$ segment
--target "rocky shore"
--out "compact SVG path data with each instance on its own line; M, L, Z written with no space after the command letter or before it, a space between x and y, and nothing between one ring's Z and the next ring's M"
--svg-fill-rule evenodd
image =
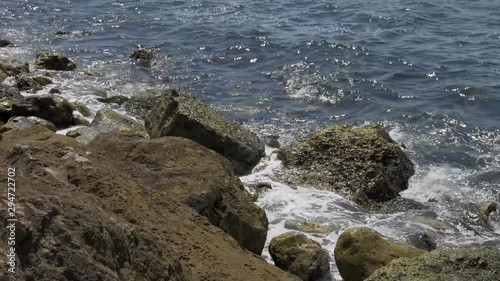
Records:
M33 74L28 63L8 58L0 59L0 154L2 171L15 167L17 225L15 234L16 274L9 273L9 256L0 255L0 280L86 280L149 280L224 281L319 280L329 272L332 259L345 281L380 280L471 280L500 281L500 249L486 247L464 248L437 248L430 235L417 233L404 241L394 241L369 228L357 227L348 229L341 234L334 249L326 249L302 233L318 233L332 231L314 223L288 222L289 227L302 232L288 232L273 238L268 248L275 266L261 258L268 234L269 223L265 211L257 205L238 176L250 173L265 154L264 143L255 132L224 118L212 108L187 93L170 90L129 98L101 99L106 103L116 103L138 118L133 118L107 107L93 114L82 102L70 103L54 89L44 94L35 93L52 83L51 71L72 71L79 66L63 53L37 53L33 67L48 70L43 76ZM408 181L415 171L414 165L399 144L380 126L372 125L354 129L334 124L277 152L284 169L275 175L279 180L335 192L371 211L390 213L426 208L422 204L400 197L399 193L408 188ZM479 227L489 228L489 215L498 211L495 202L476 207ZM5 220L0 235L5 242L8 237L7 205L2 203L0 211ZM133 52L131 59L144 59L151 60L154 53ZM0 252L7 253L10 245L0 242ZM8 181L6 172L0 174L3 183ZM60 129L70 129L65 135L57 134ZM263 183L253 188L272 188ZM4 189L1 198L8 198Z

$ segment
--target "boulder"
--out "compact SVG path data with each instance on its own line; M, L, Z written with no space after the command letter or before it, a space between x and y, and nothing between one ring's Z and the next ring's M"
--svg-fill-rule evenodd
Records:
M308 238L303 234L295 232L288 232L272 239L269 246L269 252L276 266L282 269L300 277L303 281L312 281L320 279L330 268L329 257L328 252L321 247L320 244Z
M79 112L85 117L90 117L92 114L91 110L82 102L78 101L74 101L76 102L73 102L73 105L76 109Z
M267 237L268 223L265 212L251 201L246 195L241 181L233 174L231 165L228 161L216 153L192 141L177 137L166 137L150 140L135 136L129 136L121 134L100 134L88 144L89 148L100 151L108 158L120 164L115 167L139 179L144 184L166 194L177 202L185 203L207 218L214 225L222 229L231 236L243 247L256 254L261 255ZM143 157L148 154L148 158Z
M5 39L0 38L0 47L9 47L13 46L12 42L9 41Z
M63 54L54 52L47 52L38 54L37 53L35 67L50 70L67 71L71 71L76 68L76 64Z
M89 127L93 130L100 132L132 132L140 135L143 137L147 138L148 134L145 129L144 126L137 121L127 116L121 114L114 110L107 108L105 108L98 111L95 116Z
M457 248L459 249L446 248L438 249L424 254L417 258L401 258L393 261L387 265L376 270L366 281L397 281L401 280L422 281L432 281L455 280L465 281L469 280L486 281L496 281L500 280L500 250L496 248L475 248Z
M238 124L225 119L209 106L186 94L179 94L175 90L171 90L156 99L152 109L145 115L145 126L152 138L164 136L181 136L192 140L202 145L219 153L223 156L230 160L234 168L235 173L239 175L249 173L251 170L265 154L263 142L254 133Z
M19 90L24 91L30 90L34 92L38 91L43 89L43 86L50 84L54 83L53 82L50 78L42 76L30 77L29 77L25 75L21 75L16 77L16 81L15 85Z
M21 98L15 101L12 107L11 116L35 116L51 122L58 127L70 126L74 124L73 117L73 112L72 105L62 97L54 95L43 95L39 96L30 96Z
M235 241L188 206L169 198L167 194L138 182L139 178L135 178L114 167L121 165L93 150L89 150L71 138L56 134L42 127L37 127L27 130L13 129L1 135L0 148L0 169L5 170L9 167L16 167L16 205L17 209L16 240L16 251L18 258L16 280L32 280L43 281L66 280L107 281L117 280L138 281L168 280L173 281L247 281L250 275L252 281L278 280L283 281L295 281L299 280L246 251L242 250ZM0 255L0 280L9 280L12 276L7 270L7 255ZM0 230L1 238L9 235L5 224ZM7 243L0 243L0 251L7 254ZM0 180L7 183L7 173L0 173ZM141 155L146 160L150 155Z
M12 97L5 97L0 99L0 121L5 122L7 122L10 118L12 115L12 107L16 99Z
M74 125L81 126L89 126L91 123L86 118L79 114L73 114Z
M407 245L393 242L371 229L363 227L355 227L347 230L340 235L337 241L334 251L335 260L340 274L345 281L362 281L369 277L375 270L390 263L392 260L403 257L413 258L422 255L426 251Z
M21 62L17 60L8 58L0 58L0 70L4 72L7 76L16 76L22 74L28 74L29 72L29 64L26 62Z
M2 133L10 130L16 128L32 128L38 126L42 126L54 132L56 132L56 128L54 124L46 120L33 116L23 117L25 116L20 116L16 117L13 117L9 119L7 123L0 127L0 133Z
M335 125L317 132L311 138L300 141L291 147L279 150L278 156L283 162L284 167L289 169L285 172L285 179L295 183L314 186L337 192L364 207L373 209L380 208L380 202L385 202L398 197L400 192L408 188L408 179L414 174L414 166L396 142L379 126L368 126L352 130L342 126Z

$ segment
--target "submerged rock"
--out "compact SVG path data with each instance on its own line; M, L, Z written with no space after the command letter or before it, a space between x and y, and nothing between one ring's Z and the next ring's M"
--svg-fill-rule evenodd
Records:
M461 248L457 249L445 248L441 248L424 254L417 258L410 259L406 258L396 259L387 265L375 271L366 281L397 281L402 280L421 281L466 280L489 281L496 281L500 280L500 250L495 248Z
M407 236L404 239L406 243L415 247L422 250L429 251L437 249L437 246L435 242L430 236L425 233L415 233Z
M16 76L22 74L28 74L29 72L29 64L26 62L21 62L17 60L8 58L0 58L0 70L4 72L7 76Z
M17 128L32 128L38 126L42 126L54 132L56 132L56 128L54 124L46 120L33 116L23 117L25 116L17 116L19 117L14 117L9 119L7 123L0 127L0 131L1 133Z
M311 138L300 141L291 147L279 150L278 156L288 170L285 175L286 179L293 182L314 186L337 192L345 196L364 207L371 208L380 208L379 203L388 201L398 197L400 192L408 188L408 179L414 174L414 168L412 163L401 149L380 126L371 126L355 129L351 129L336 125L316 132Z
M38 68L41 68L49 70L67 71L71 71L76 68L76 64L63 54L54 52L46 52L37 54L35 66Z
M345 281L362 281L369 277L375 270L390 263L392 260L403 257L413 258L422 255L425 251L408 245L392 242L375 231L371 229L363 227L355 227L347 230L340 235L335 248L334 252L336 264L340 274Z
M39 96L32 96L24 97L15 101L12 107L11 116L35 116L51 122L56 126L60 127L73 125L73 109L70 103L62 97L54 95L43 95Z
M136 60L136 62L143 66L147 67L151 67L151 62L153 58L154 51L153 49L149 49L141 48L141 47L135 50L134 50L130 56L132 58Z
M232 163L235 173L239 175L249 173L265 153L263 143L254 133L238 124L225 119L209 106L186 94L180 94L172 90L157 98L152 108L145 116L145 125L151 137L172 136L181 136L192 140L219 153L228 159Z
M20 260L15 272L17 280L53 281L60 280L110 281L114 280L133 281L155 281L159 280L182 281L248 281L265 281L269 280L292 281L298 280L239 247L235 241L188 206L176 201L163 192L145 185L137 178L118 169L124 163L108 158L105 150L94 151L87 148L70 138L56 134L42 127L26 130L13 129L1 135L0 148L0 168L16 167L16 184L20 187L16 190L19 206L16 228L16 252ZM11 280L12 274L7 271L7 256L3 254L0 258L0 280ZM8 237L8 228L0 227L0 237ZM0 252L8 253L7 243L0 243ZM150 155L136 154L135 158L142 157L146 163ZM0 173L0 181L7 182L7 173ZM200 161L194 154L190 159L194 165Z
M303 234L295 232L290 232L278 236L272 239L269 246L269 252L276 266L282 269L300 277L303 281L312 281L317 280L323 276L329 269L329 257L328 252L321 247L320 244L308 238Z
M231 165L228 161L216 153L192 141L177 137L167 137L149 140L135 136L119 134L100 134L88 144L89 148L106 153L107 158L121 163L117 168L128 174L138 178L142 183L152 187L166 194L177 202L185 203L207 218L214 225L222 229L231 236L243 247L256 254L261 255L267 236L268 224L266 213L246 196L242 182L233 174Z

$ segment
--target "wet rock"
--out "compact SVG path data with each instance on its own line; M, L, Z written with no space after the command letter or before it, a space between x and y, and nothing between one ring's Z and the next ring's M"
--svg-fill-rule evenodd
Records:
M409 259L396 259L389 264L375 271L366 281L394 281L401 280L424 281L459 280L495 281L500 280L500 250L495 248L460 248L456 249L446 248L442 248L424 254L417 258Z
M267 236L268 224L265 212L251 201L244 192L244 188L239 178L234 175L230 163L220 155L192 141L183 138L173 137L166 137L150 140L139 137L114 133L115 134L100 134L88 144L89 148L105 153L106 157L123 164L115 168L140 179L142 183L166 194L175 201L185 203L202 215L206 216L211 223L220 228L235 239L241 246L256 254L261 255Z
M480 208L480 212L482 216L487 220L492 212L496 212L498 207L496 203L491 201L489 201L482 204L481 204Z
M303 234L295 232L290 232L278 236L272 239L269 246L269 252L276 266L282 269L300 277L303 281L312 281L320 279L329 269L329 257L328 252L321 247L320 244L308 238Z
M11 116L35 116L51 122L58 127L70 126L73 125L73 112L72 105L62 97L54 95L43 95L39 96L32 96L24 97L15 101L12 107Z
M0 47L10 47L14 45L13 43L5 39L0 38Z
M144 118L149 111L153 108L159 95L161 96L162 90L158 89L146 89L148 90L138 92L133 95L129 100L123 104L124 108L130 113L140 117Z
M105 108L98 111L95 116L89 127L89 128L98 132L130 132L135 133L143 137L147 138L148 134L145 129L143 125L131 118L123 115L114 110L107 108Z
M428 213L417 217L416 220L418 222L426 225L431 227L435 230L441 232L459 232L459 231L456 227L449 223L438 218L436 214L432 214Z
M16 99L12 97L5 97L0 99L0 120L3 122L7 122L12 115L12 107Z
M121 105L130 100L128 99L130 98L123 96L114 96L110 97L102 98L97 98L98 101L104 103L112 104L116 104Z
M60 94L61 92L59 89L55 88L51 88L49 91L50 94Z
M428 208L423 204L415 200L401 197L397 197L395 198L390 200L383 203L378 206L375 205L373 209L377 209L377 212L386 213L402 212L406 212L410 210L424 210Z
M15 87L22 91L26 91L30 90L34 92L38 91L43 89L43 86L50 84L54 83L53 82L50 78L42 76L30 77L23 75L16 77L16 82Z
M90 117L92 114L91 110L82 102L78 101L74 101L76 102L73 102L73 105L76 109L79 112L85 117Z
M264 144L272 148L280 148L281 146L281 144L279 142L279 136L273 135L268 135L263 137Z
M407 236L404 239L406 243L415 247L422 250L429 251L437 249L437 246L435 242L430 236L425 233L415 233Z
M42 126L54 132L56 131L56 128L54 124L46 120L33 116L23 117L25 116L19 116L17 117L13 117L9 119L7 123L0 127L0 133L1 133L17 128L32 128L38 126Z
M235 173L239 175L249 173L265 153L264 149L264 145L257 135L240 125L225 119L209 106L186 94L181 94L171 90L156 99L152 109L145 115L145 125L151 137L172 136L181 136L192 140L219 153L231 161L234 168Z
M19 90L15 87L8 86L1 84L0 85L0 99L8 97L14 98L18 98L22 97Z
M38 68L41 68L49 70L67 71L71 71L76 68L76 64L63 54L54 52L46 52L37 54L35 66Z
M74 125L90 126L91 122L87 120L84 116L78 114L74 114L73 117L74 121Z
M0 70L0 83L1 83L9 76L4 72L2 71L4 70Z
M139 47L138 49L134 50L130 56L133 59L139 64L146 67L150 67L151 66L151 62L153 58L154 50L150 49L147 49Z
M8 58L0 58L0 70L4 72L7 76L16 76L22 74L28 74L29 72L29 64L26 62L21 62L17 60Z
M345 281L362 281L369 277L375 270L390 263L394 259L403 257L414 258L422 255L425 251L415 248L411 246L390 241L372 229L361 227L355 227L347 230L340 235L335 248L334 252L336 264L340 274Z
M380 208L380 203L385 202L398 197L400 192L408 188L408 179L414 174L414 168L412 163L401 149L380 126L371 126L355 129L351 129L336 125L316 132L311 138L300 141L291 147L279 150L278 156L283 162L285 168L288 168L284 176L287 181L318 187L337 192L364 207L374 209Z
M284 228L292 230L296 230L307 233L323 234L327 234L333 231L333 227L329 225L324 225L318 222L310 221L291 220L287 220L285 223Z

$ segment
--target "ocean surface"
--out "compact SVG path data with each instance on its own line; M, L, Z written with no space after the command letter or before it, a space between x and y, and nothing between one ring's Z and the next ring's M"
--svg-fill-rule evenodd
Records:
M13 41L20 47L0 49L0 57L11 57L34 62L36 51L59 50L77 61L78 69L75 73L58 73L53 85L39 92L44 94L51 87L59 88L67 99L83 101L95 111L106 106L95 99L104 95L133 95L150 87L174 87L190 93L211 105L228 118L243 124L262 136L277 135L282 145L287 145L333 123L360 126L371 123L381 123L398 142L404 144L417 170L403 196L426 204L429 210L386 215L366 212L338 195L308 187L286 185L271 179L274 172L280 169L280 164L269 147L268 155L251 175L241 178L246 183L263 181L272 183L273 188L259 198L257 203L266 209L271 225L268 240L288 230L284 227L286 220L315 221L331 227L332 233L308 235L322 244L332 256L332 272L323 280L341 280L333 261L333 251L338 235L347 228L361 225L371 227L396 240L409 233L426 232L436 239L438 246L469 245L500 245L500 216L494 215L489 226L474 223L471 206L490 200L500 202L500 1L484 0L372 0L302 1L291 0L241 1L63 0L0 0L0 37ZM129 55L138 45L156 50L152 68L143 68L129 59ZM69 31L67 35L55 35L55 31Z

